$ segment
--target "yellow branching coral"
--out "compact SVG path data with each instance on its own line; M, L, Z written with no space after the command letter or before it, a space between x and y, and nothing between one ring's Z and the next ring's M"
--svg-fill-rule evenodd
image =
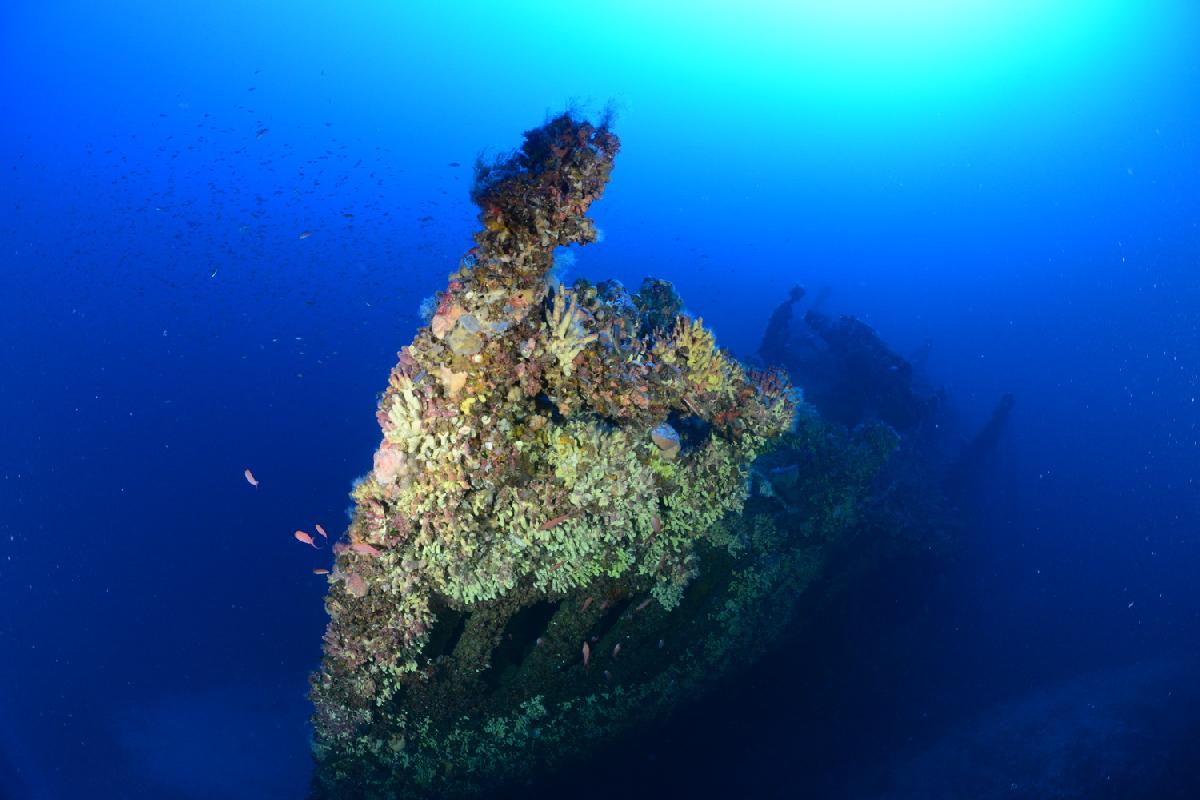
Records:
M569 377L573 373L575 359L589 345L598 339L596 334L587 332L583 324L582 317L574 293L564 288L555 293L552 306L546 315L550 334L545 346L556 360L565 376Z
M684 316L678 316L670 338L656 343L653 355L666 363L678 365L686 371L687 382L697 391L718 394L727 394L745 380L742 370L719 349L711 332L705 328L701 319L692 320Z
M405 450L414 450L422 433L421 412L421 404L415 393L412 381L402 376L391 381L395 390L391 396L387 411L387 424L384 429L385 438L388 442L399 445Z

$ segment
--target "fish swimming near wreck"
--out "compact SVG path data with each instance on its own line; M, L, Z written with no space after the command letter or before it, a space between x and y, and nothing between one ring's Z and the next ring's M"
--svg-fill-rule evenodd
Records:
M301 542L309 545L315 549L320 549L313 538L311 534L301 530L297 530L294 534L295 539Z

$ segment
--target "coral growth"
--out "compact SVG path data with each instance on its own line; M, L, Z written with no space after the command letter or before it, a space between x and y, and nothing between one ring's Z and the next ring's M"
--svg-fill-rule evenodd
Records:
M480 679L499 660L505 624L542 606L601 614L651 596L662 615L686 602L687 587L705 572L701 549L729 514L743 509L750 461L792 424L798 398L779 374L749 374L719 347L700 321L685 317L670 283L649 280L635 296L614 282L553 288L548 278L557 246L590 243L597 233L585 213L605 188L619 142L610 130L563 115L527 133L521 151L492 165L479 164L473 193L482 225L472 249L431 306L429 322L401 352L377 411L382 437L371 474L354 489L356 508L346 542L339 544L326 607L330 616L322 663L312 682L319 787L394 781L425 788L454 785L457 775L499 768L500 744L540 723L551 741L543 698L524 695L474 727L446 720L480 698ZM537 644L548 663L593 675L579 660L580 620L563 614L553 641ZM444 753L454 737L475 747L459 761ZM573 708L566 699L555 713Z

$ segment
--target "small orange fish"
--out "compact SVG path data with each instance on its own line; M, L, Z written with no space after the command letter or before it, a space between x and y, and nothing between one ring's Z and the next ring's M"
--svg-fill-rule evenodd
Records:
M251 486L256 487L259 485L259 482L248 467L244 471L244 475L246 480Z
M328 536L326 532L320 524L316 524L315 528L318 534L320 534L323 538L327 540Z
M300 233L297 238L301 240L307 239L313 235L313 232L310 230L305 230Z
M330 571L328 569L320 568L314 568L311 572L315 575L328 575Z
M590 596L582 603L580 610L585 612L589 608L592 603L594 598Z
M357 553L376 556L381 554L379 550L367 543L355 543L350 546L351 550Z
M301 530L296 530L293 536L300 542L310 545L315 549L319 549L311 535Z
M583 664L586 669L590 659L590 647L587 641L583 642L582 650Z
M563 514L548 520L541 524L540 530L549 530L561 524L570 518L571 514Z

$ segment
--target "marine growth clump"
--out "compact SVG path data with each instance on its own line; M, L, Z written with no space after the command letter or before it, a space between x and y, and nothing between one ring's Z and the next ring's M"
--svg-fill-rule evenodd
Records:
M608 182L620 142L609 129L564 114L525 134L520 150L493 163L478 163L472 193L482 227L412 343L401 350L376 413L382 434L370 474L353 489L354 514L330 576L323 661L312 681L318 797L440 796L482 790L604 738L694 690L762 636L740 624L742 607L811 571L813 552L776 547L770 523L745 516L752 460L793 426L800 400L780 373L749 371L718 347L702 320L689 317L669 282L649 279L634 293L614 281L560 285L550 278L556 248L593 243L598 234L586 213Z

